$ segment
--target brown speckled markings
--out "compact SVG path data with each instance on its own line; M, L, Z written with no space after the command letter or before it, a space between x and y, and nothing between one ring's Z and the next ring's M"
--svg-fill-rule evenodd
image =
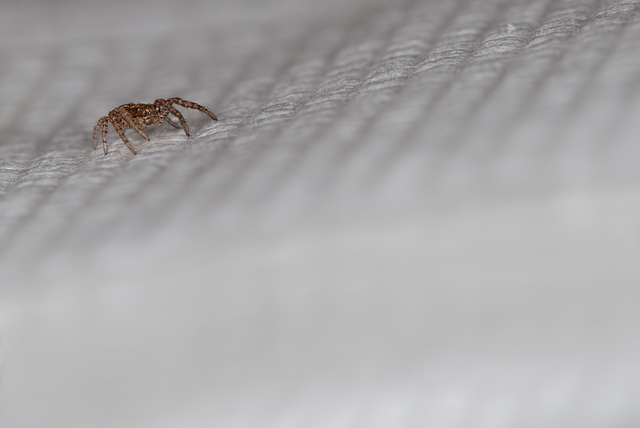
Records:
M217 120L216 116L206 108L196 103L176 97L168 99L158 99L152 104L135 104L131 103L122 105L110 111L108 115L100 118L94 128L93 137L93 149L95 150L97 146L97 138L101 127L104 155L108 153L107 135L109 122L111 123L126 146L136 155L136 151L127 138L124 133L124 129L133 129L145 139L149 140L148 136L145 134L146 126L157 123L159 128L165 120L174 127L179 128L167 116L172 113L180 122L187 136L189 136L189 129L185 119L182 115L172 104L176 104L186 108L199 110L210 116L215 122Z

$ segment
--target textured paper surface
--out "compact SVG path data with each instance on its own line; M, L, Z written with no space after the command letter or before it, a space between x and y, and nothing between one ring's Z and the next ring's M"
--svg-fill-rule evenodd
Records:
M633 1L482 0L390 2L377 1L155 2L136 0L127 2L5 2L0 8L0 331L2 338L2 427L453 427L627 427L640 425L639 355L640 213L640 4ZM217 124L198 112L184 110L192 136L166 125L150 132L151 142L127 132L138 153L135 157L109 129L110 155L91 150L93 125L116 105L176 96L203 104L221 118Z

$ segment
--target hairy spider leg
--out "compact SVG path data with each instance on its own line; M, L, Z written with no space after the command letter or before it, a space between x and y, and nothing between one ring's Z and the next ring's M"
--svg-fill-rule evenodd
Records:
M156 129L159 129L163 124L165 122L169 123L169 124L175 128L180 129L180 126L178 125L172 120L167 116L166 116L159 118Z
M158 102L162 100L156 100L155 105L159 107L158 111L159 111L160 115L158 119L157 126L156 130L157 129L159 129L165 121L175 128L178 129L181 127L178 125L172 120L168 116L170 112L171 111L167 110L166 105Z
M179 129L180 127L179 125L174 122L168 116L167 118L166 116L165 121L175 128ZM159 126L163 123L159 123L158 128Z
M108 128L109 122L105 120L103 124L102 131L103 150L105 155L108 153L108 147L107 140ZM94 150L95 148L95 143L94 145Z
M99 119L94 128L93 135L93 149L95 150L97 147L97 139L100 128L102 128L105 122L106 118L107 117L103 117Z
M176 104L186 108L196 109L206 114L210 117L215 121L218 120L214 113L213 113L203 106L193 102L184 100L178 97L171 98L166 100L169 105Z
M173 107L169 105L168 108L169 112L178 118L181 124L182 125L187 136L190 136L189 129L187 124L186 121L183 116L178 110Z
M137 154L136 150L133 147L125 135L123 130L121 126L113 121L111 122L115 129L118 134L126 146L135 154Z
M121 109L122 116L125 120L127 123L128 127L133 129L140 135L148 141L150 141L149 137L145 134L143 130L136 124L134 119L133 117L126 108L122 108L124 109ZM145 128L146 130L146 125Z
M160 105L161 118L160 116L158 127L159 127L166 121L176 128L180 128L169 118L168 114L172 114L178 118L187 136L190 135L188 126L185 119L179 111L166 102L162 103L163 100L156 100L156 105Z

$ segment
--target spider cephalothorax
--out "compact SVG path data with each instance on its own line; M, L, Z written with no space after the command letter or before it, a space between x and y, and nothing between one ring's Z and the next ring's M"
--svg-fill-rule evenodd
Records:
M130 143L124 133L125 129L133 129L145 139L150 140L145 133L147 125L158 124L159 128L165 121L178 128L167 116L172 113L180 122L187 136L189 136L189 130L186 121L182 115L173 105L174 104L187 108L196 109L205 113L217 122L216 116L205 107L193 102L177 98L158 99L152 104L124 104L110 111L108 115L99 119L94 129L93 136L93 148L96 149L98 140L98 133L102 128L102 137L103 147L105 155L108 153L107 136L109 123L111 123L126 146L136 155L136 151Z

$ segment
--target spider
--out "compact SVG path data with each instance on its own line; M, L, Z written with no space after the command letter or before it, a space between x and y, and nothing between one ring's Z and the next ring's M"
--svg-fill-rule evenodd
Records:
M187 136L189 136L189 129L183 115L172 105L175 104L187 108L200 110L217 122L217 117L205 107L193 102L174 97L167 99L158 99L152 104L137 104L131 103L122 105L109 112L108 115L99 119L94 129L93 136L93 149L96 150L98 134L102 128L102 139L104 152L105 156L108 152L107 136L109 123L111 123L124 143L131 151L135 155L136 151L127 138L124 133L124 129L133 129L149 142L150 139L145 133L147 125L155 124L157 123L159 127L166 121L174 127L180 128L168 118L168 114L173 114L180 122Z

